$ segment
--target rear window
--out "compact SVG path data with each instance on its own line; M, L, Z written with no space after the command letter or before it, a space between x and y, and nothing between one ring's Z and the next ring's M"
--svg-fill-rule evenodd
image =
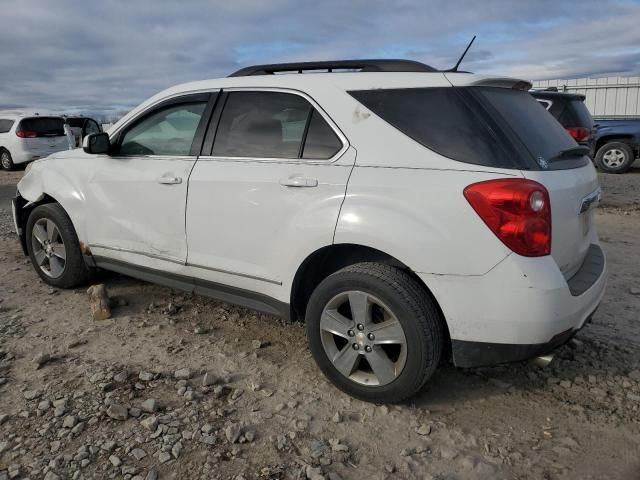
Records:
M9 132L14 122L13 120L7 119L0 119L0 133L5 133Z
M19 129L22 131L34 132L40 136L64 136L64 122L62 118L54 117L35 117L33 118L28 118L24 119L20 122Z
M564 109L558 118L558 121L565 127L580 127L593 128L593 120L589 111L583 101L577 99L569 101Z
M555 159L560 151L577 146L575 142L549 113L527 92L503 88L483 87L438 87L432 88L386 89L348 92L355 98L384 120L422 145L444 156L462 162L492 167L518 169L539 169L540 158L546 160Z

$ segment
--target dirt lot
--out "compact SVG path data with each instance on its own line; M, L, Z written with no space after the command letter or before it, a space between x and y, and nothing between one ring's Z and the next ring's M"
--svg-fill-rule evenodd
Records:
M376 406L353 400L332 387L314 367L301 326L233 306L109 274L100 276L114 300L113 319L93 322L85 290L56 291L41 283L22 253L12 232L10 210L0 203L0 478L56 479L60 478L301 479L403 478L448 479L640 479L640 193L640 167L629 174L601 176L606 198L596 217L609 262L610 280L606 298L591 323L542 370L527 364L466 370L444 365L420 396L400 406ZM0 184L13 185L22 173L0 173Z

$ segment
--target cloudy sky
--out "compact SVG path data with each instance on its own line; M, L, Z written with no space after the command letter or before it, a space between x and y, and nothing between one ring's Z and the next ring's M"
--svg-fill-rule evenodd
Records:
M0 109L22 108L106 114L128 109L165 87L182 82L225 75L242 66L258 63L355 58L411 58L444 69L452 65L474 33L479 36L462 67L478 73L501 73L528 79L569 78L588 76L626 75L640 72L640 0L525 1L521 0L382 0L297 0L191 0L173 1L146 0L0 0Z

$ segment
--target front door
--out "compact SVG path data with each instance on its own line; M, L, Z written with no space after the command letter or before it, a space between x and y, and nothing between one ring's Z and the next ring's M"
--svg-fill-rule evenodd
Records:
M93 255L103 256L136 264L172 270L166 264L185 264L187 249L185 233L185 207L188 179L197 157L197 149L192 147L200 124L205 122L204 117L208 95L181 96L173 102L164 102L162 106L150 109L119 132L113 142L113 154L93 159L97 164L86 193L87 210L91 215L86 222L89 245Z

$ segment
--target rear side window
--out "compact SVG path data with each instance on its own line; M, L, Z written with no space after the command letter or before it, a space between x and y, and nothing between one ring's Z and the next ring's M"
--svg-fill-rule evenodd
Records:
M413 88L409 89L393 89L358 91L348 92L356 99L384 120L422 145L442 155L462 162L494 167L509 168L514 167L514 157L507 152L485 120L472 109L459 90L454 88ZM536 105L537 110L544 113L543 109Z
M5 119L0 119L0 133L5 133L9 132L14 122L13 120Z
M336 134L319 113L314 110L311 115L302 158L309 159L328 159L335 155L342 147L342 143Z
M540 107L537 101L527 92L502 88L476 87L478 92L503 120L503 130L511 130L535 159L553 160L561 151L576 147L576 143L567 133L551 114Z
M26 118L21 121L18 128L20 131L27 132L33 132L37 137L64 136L64 119L57 117L34 117L32 118Z
M245 92L230 92L224 107L216 133L213 149L213 156L232 157L294 159L329 159L342 148L342 143L324 119L305 98L298 95L279 92L247 91Z

